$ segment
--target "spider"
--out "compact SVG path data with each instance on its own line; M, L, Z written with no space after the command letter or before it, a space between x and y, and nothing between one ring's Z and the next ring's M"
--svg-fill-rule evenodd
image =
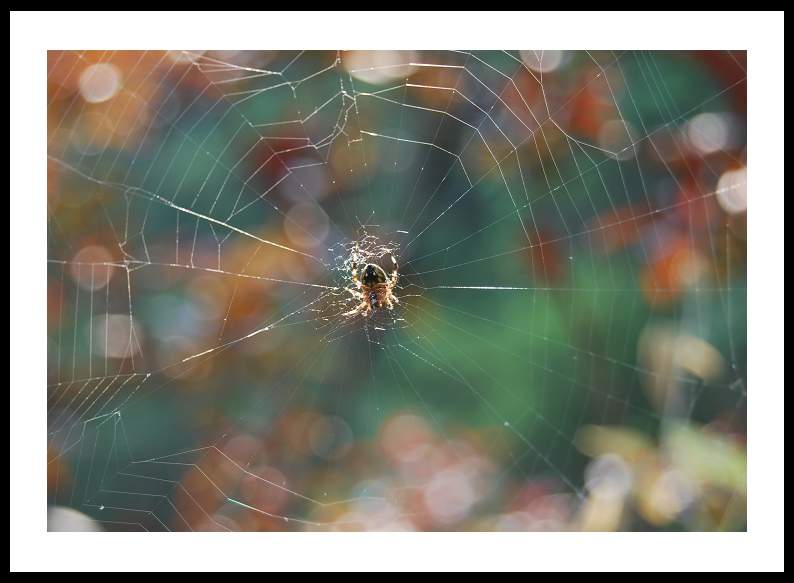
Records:
M398 303L398 299L393 295L392 291L397 281L398 269L398 264L391 251L387 252L393 264L393 270L390 279L379 265L369 263L364 266L360 281L357 274L358 268L357 260L359 256L359 248L356 244L352 267L352 278L357 287L356 290L346 288L353 296L361 301L354 309L344 314L345 316L360 314L366 317L372 312L375 307L382 308L385 304L389 310L393 309L393 303Z

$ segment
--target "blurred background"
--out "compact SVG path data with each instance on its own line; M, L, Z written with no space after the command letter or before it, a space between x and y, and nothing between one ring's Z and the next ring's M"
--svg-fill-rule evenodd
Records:
M47 281L47 497L49 530L166 531L744 531L747 527L746 391L747 339L746 52L398 51L49 51L47 57L48 180ZM390 252L398 263L394 307L358 314L352 265L378 264L391 276Z

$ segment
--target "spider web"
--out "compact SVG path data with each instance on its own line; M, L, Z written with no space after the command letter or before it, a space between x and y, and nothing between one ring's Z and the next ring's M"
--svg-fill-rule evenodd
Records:
M47 469L49 530L174 531L309 531L746 530L747 341L746 52L574 51L297 51L48 52ZM351 264L375 263L390 273L389 251L399 263L394 306L357 314Z

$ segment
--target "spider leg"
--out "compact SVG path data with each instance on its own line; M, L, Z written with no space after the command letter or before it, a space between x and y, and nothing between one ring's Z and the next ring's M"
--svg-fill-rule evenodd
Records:
M356 283L357 287L362 287L357 277L357 265L358 255L359 251L358 244L356 244L352 262L352 274L353 282Z
M365 300L364 300L353 309L348 312L344 313L345 316L349 316L357 314L363 314L366 316L368 311L364 308L371 308Z
M391 277L391 285L396 284L397 278L398 268L398 264L396 260L391 251L387 251L388 254L393 264L393 271Z

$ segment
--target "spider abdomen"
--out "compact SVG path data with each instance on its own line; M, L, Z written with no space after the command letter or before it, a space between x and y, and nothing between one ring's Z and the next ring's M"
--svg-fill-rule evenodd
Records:
M361 279L362 284L367 287L373 287L376 285L386 283L387 279L387 276L385 272L380 266L373 264L368 264L364 267Z

